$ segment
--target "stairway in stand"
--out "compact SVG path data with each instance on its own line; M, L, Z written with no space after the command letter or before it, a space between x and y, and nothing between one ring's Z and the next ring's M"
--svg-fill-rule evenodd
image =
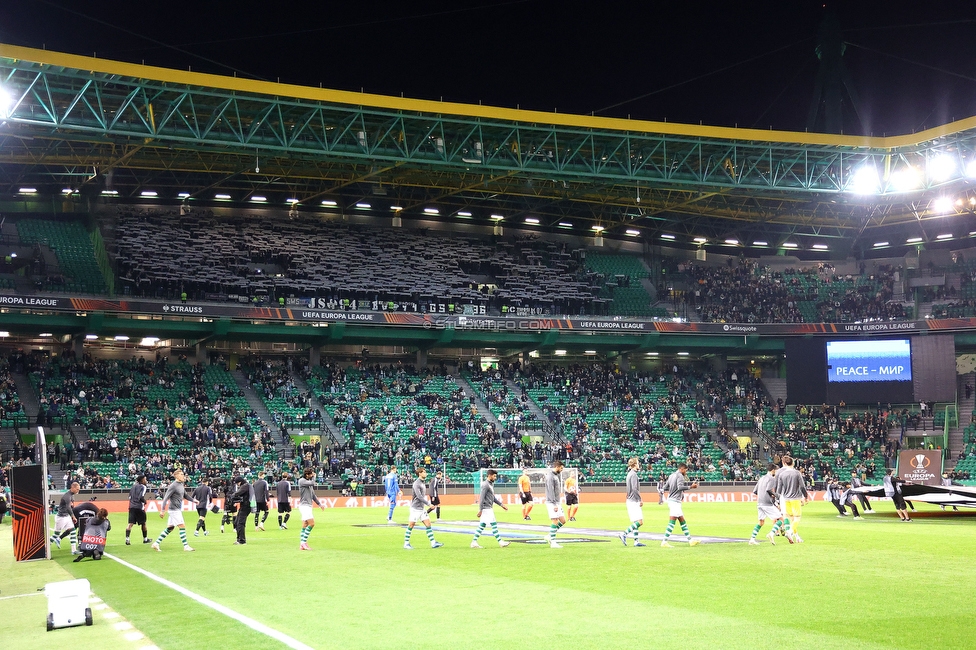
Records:
M300 374L294 371L290 373L290 377L299 391L310 395L310 400L311 408L319 411L322 415L322 419L325 429L337 443L344 444L346 439L315 394L300 375Z
M282 435L280 429L272 420L271 415L264 403L250 384L244 374L239 368L230 372L238 386L242 391L249 406L256 414L258 418L268 426L277 439L276 446L281 452L281 460L288 460L294 458L294 443L289 439L285 439Z
M957 393L958 425L949 429L948 454L946 460L946 467L950 468L955 466L960 451L964 448L963 436L965 428L971 423L973 410L976 406L976 373L970 373L963 375L957 375ZM966 397L965 387L968 383L971 388L970 396Z

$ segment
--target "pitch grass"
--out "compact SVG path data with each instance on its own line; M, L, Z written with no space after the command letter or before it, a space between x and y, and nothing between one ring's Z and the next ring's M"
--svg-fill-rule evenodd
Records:
M753 648L765 645L804 648L893 648L972 647L972 605L976 589L976 518L969 513L944 513L923 503L914 523L898 522L889 502L878 503L879 513L858 521L837 519L831 505L821 502L806 505L800 531L806 543L748 546L743 542L662 548L653 541L645 548L623 548L617 540L565 545L563 549L516 543L502 550L490 536L482 537L483 550L469 549L470 535L437 533L445 547L432 551L421 528L413 533L414 552L404 550L402 527L357 527L385 522L385 509L317 510L310 552L298 552L299 523L293 518L289 530L248 531L248 546L232 546L233 533L220 534L216 516L210 516L210 537L190 538L198 552L184 553L175 534L166 539L160 554L143 545L123 546L122 515L110 538L109 551L143 568L256 619L315 648L513 648L526 647L621 648L674 646L684 648ZM66 551L59 551L55 560L77 577L88 577L101 597L162 648L282 648L279 644L110 560L72 564ZM755 522L754 504L688 504L684 507L692 534L747 538ZM578 518L580 527L622 529L627 523L623 505L584 505ZM648 502L642 532L662 533L667 521L667 508ZM474 520L472 507L444 507L444 520ZM497 514L502 522L521 522L514 508ZM150 516L150 535L158 535L163 520ZM545 523L545 510L535 507L533 524ZM405 520L407 509L398 509L395 520Z

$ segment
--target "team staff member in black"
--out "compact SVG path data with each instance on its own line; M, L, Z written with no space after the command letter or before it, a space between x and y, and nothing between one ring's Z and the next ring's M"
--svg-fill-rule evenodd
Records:
M255 530L265 531L264 524L269 514L268 499L269 485L265 479L266 474L263 470L258 473L258 478L252 485L256 507L255 508L255 521L254 519Z
M201 483L193 492L191 497L197 504L198 521L194 531L194 536L198 536L201 529L206 537L208 534L206 527L206 516L214 493L209 485L209 479L202 478Z
M144 475L139 475L129 492L128 517L128 524L125 533L125 544L130 546L130 535L132 527L135 525L141 526L143 537L143 543L150 543L151 541L148 537L146 510L147 477Z
M254 494L253 487L243 477L239 477L234 480L238 487L236 491L233 495L233 499L239 506L235 522L235 528L237 535L234 545L242 545L246 544L246 529L247 519L255 505Z
M439 494L441 487L443 484L443 472L439 470L435 474L430 483L429 492L431 505L427 510L427 514L430 514L431 512L436 510L436 516L439 520L441 515L440 510L440 499Z
M290 495L291 491L290 475L285 471L276 485L279 529L286 530L291 511Z

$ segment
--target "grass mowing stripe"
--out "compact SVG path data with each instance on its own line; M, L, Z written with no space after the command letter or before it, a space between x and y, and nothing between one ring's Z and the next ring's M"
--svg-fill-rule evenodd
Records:
M106 553L105 557L110 559L151 579L197 602L237 621L258 632L278 641L295 650L313 650L311 647L283 633L211 600L128 562L112 554Z
M39 596L46 595L42 592L35 592L33 593L28 593L9 596L0 597L0 601L13 599L20 598L35 596Z

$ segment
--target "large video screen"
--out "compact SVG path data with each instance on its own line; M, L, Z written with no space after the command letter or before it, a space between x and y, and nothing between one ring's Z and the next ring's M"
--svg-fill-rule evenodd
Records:
M831 403L846 402L852 404L881 403L901 403L914 401L914 386L912 380L912 365L911 344L909 339L826 341L827 396Z
M911 347L909 339L893 339L891 340L857 341L828 341L826 345L828 376L828 382L912 381Z

